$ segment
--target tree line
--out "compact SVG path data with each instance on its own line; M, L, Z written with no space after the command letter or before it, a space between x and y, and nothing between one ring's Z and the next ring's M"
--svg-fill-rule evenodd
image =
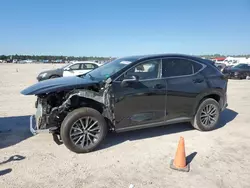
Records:
M250 54L247 54L243 55L245 54L237 55L229 55L217 54L214 54L210 55L199 55L199 56L210 59L218 57L229 57L227 56L234 57L245 57L249 58L250 56Z
M97 60L101 61L110 59L109 57L105 57L87 56L81 56L77 57L73 56L62 56L44 55L19 55L15 54L17 55L0 55L0 60L15 60L13 59L20 60L26 60L28 59L37 61L46 60L53 61L57 60L70 61L78 60L79 61L93 60Z
M62 56L44 55L19 55L15 54L17 55L0 55L0 60L15 60L13 59L20 60L25 60L29 59L37 61L46 60L53 61L57 60L68 61L75 61L73 60L81 61L92 60L105 61L110 59L110 57L106 57L88 56L81 56L77 57L73 56ZM217 57L225 57L228 55L217 54L213 54L211 55L197 55L203 57L204 57L209 59ZM227 56L236 57L250 57L250 54L245 54L247 55L229 55Z

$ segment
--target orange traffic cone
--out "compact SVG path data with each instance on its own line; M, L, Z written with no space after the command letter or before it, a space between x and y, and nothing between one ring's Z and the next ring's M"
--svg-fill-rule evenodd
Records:
M171 160L170 167L171 168L175 170L177 170L187 172L191 169L190 168L189 164L186 164L185 146L185 145L183 136L182 138L181 136L179 142L178 147L176 152L175 159L173 160Z

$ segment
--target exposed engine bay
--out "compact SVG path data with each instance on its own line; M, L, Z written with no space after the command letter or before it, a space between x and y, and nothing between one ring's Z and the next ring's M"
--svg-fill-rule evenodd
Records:
M108 121L111 126L114 122L113 105L112 98L110 90L111 88L109 82L106 82L104 86L102 87L98 84L83 88L79 89L75 89L68 91L55 92L46 94L42 94L37 96L37 100L35 106L37 109L35 116L35 126L34 130L43 130L48 129L52 132L56 134L60 134L60 127L62 122L67 115L69 113L75 109L82 107L91 107L99 111ZM112 129L112 126L109 127Z

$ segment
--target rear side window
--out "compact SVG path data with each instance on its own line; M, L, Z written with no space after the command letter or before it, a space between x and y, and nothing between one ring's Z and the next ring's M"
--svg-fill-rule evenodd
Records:
M183 76L186 76L191 75L199 71L202 67L202 65L186 59L171 58L167 58L162 60L162 71L163 69L162 76L165 77Z
M82 69L94 69L96 66L94 64L88 63L84 63L86 64L82 64Z
M203 66L201 64L193 62L194 73L195 73L202 69Z
M222 73L219 69L219 68L213 65L207 65L207 67L202 71L205 75L205 76L209 77L210 76L221 76L222 74Z

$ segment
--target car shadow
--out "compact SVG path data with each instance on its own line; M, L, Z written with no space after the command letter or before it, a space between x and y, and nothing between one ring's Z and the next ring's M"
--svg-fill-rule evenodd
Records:
M173 124L169 125L143 129L125 132L120 133L110 132L107 136L103 144L100 148L99 150L102 149L108 148L122 143L126 141L132 141L150 138L157 137L170 134L174 134L179 132L192 131L193 129L190 123L182 123L180 124Z
M219 129L223 127L228 123L235 119L238 114L238 113L231 109L226 108L221 114L218 124L217 128L215 129Z
M118 133L110 132L104 142L100 147L99 150L100 150L114 146L122 143L126 141L132 141L149 138L162 136L165 135L188 131L195 131L193 127L192 127L190 123L180 123L178 124L173 124L169 125L143 129L126 132ZM235 118L238 114L238 113L230 109L225 109L222 113L219 121L217 129L224 127L224 126Z
M15 116L13 117L0 117L0 136L1 140L0 145L0 149L2 149L16 144L32 136L33 136L29 130L29 120L30 116Z

